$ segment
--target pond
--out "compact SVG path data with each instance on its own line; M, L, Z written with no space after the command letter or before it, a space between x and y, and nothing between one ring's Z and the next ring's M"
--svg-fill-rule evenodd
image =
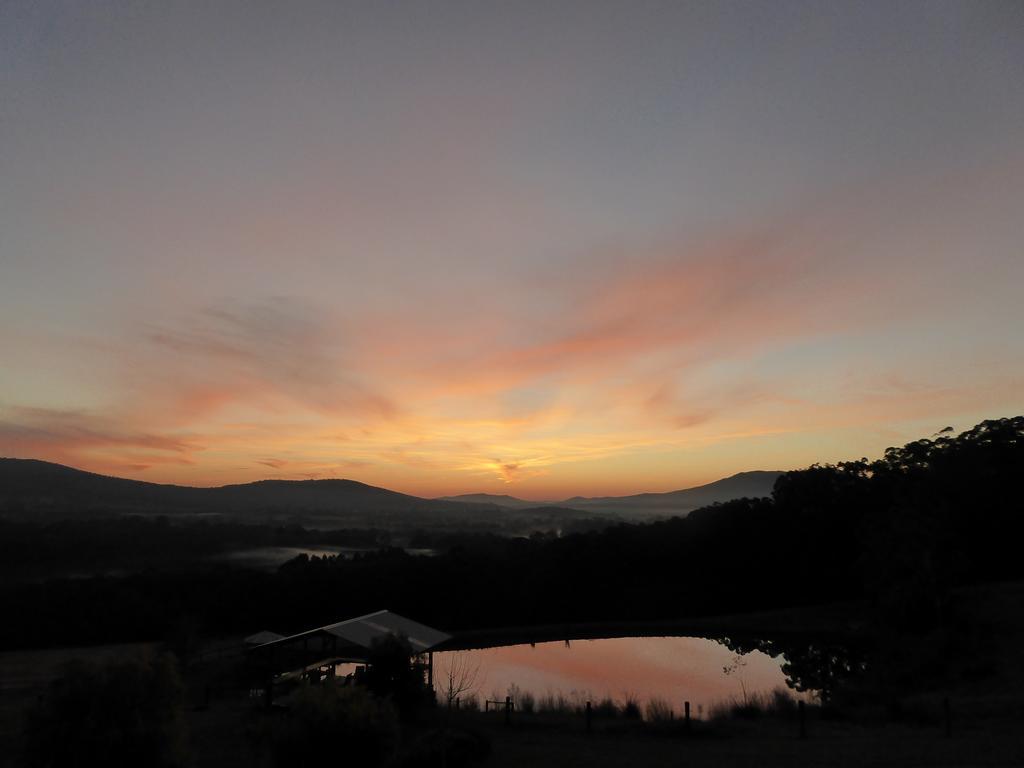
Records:
M472 680L460 697L503 701L507 694L518 700L525 693L540 703L562 700L571 705L610 698L620 705L632 699L642 706L654 699L666 702L678 713L682 711L684 701L689 701L696 717L713 706L771 694L775 689L787 689L782 656L773 657L757 650L740 655L717 641L698 637L629 637L591 640L580 640L506 646L475 650L434 653L434 679L439 701L445 701L451 679ZM807 697L790 691L795 698Z

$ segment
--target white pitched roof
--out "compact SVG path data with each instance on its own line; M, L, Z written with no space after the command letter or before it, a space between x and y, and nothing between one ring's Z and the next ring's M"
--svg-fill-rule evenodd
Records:
M431 649L450 639L450 635L386 610L380 611L327 625L286 637L277 637L265 644L285 644L321 633L336 637L348 645L368 650L373 647L374 642L390 636L401 636L406 638L415 652L423 652Z
M243 642L247 645L260 645L282 639L284 638L284 636L274 632L266 630L263 630L245 638Z

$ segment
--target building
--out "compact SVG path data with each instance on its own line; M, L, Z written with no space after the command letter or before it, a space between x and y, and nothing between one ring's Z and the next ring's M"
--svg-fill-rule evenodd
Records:
M365 665L370 662L375 647L391 638L398 638L409 645L414 666L423 671L425 685L433 687L433 651L452 638L446 633L386 610L376 612L326 625L288 636L265 631L246 638L249 667L263 679L268 702L273 699L273 686L278 680L301 678L317 680L333 678L338 665L352 663Z

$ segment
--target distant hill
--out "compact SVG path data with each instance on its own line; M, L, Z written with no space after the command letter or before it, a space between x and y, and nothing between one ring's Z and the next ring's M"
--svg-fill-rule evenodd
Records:
M288 481L272 480L210 488L158 484L101 475L43 461L23 459L0 459L0 512L9 517L38 517L43 516L86 517L106 513L217 513L238 516L254 512L308 512L324 514L349 514L369 512L400 513L432 512L462 513L498 509L493 506L424 499L346 479Z
M215 514L234 518L291 521L334 527L343 525L366 526L398 519L410 522L431 520L470 521L485 518L510 520L547 513L560 519L593 514L638 517L684 514L699 507L744 496L768 496L780 472L745 472L699 487L670 492L594 498L577 497L561 502L532 502L501 494L469 494L430 500L346 479L304 480L269 480L210 488L160 484L106 476L40 460L0 458L0 515L10 518L81 518L122 514Z
M548 502L531 502L508 495L481 493L442 497L442 500L494 505L506 509L522 510L544 506L574 509L580 511L599 513L612 513L629 516L661 516L686 513L700 507L744 497L756 498L770 496L776 479L784 472L780 471L747 471L697 487L661 493L647 493L615 497L587 497L577 496L562 501Z
M776 479L784 473L780 471L747 471L704 485L686 489L661 493L647 493L617 497L576 497L560 502L561 506L568 506L576 509L609 512L630 516L637 516L683 514L703 506L744 497L756 498L770 496Z
M537 502L524 500L508 495L481 493L440 497L437 501L447 501L477 504L489 504L508 509L528 509L546 506L546 502Z

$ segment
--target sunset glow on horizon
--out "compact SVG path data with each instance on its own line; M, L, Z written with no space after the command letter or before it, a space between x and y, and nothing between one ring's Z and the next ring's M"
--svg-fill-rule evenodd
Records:
M1024 411L1024 51L1020 5L991 3L689 5L575 3L499 5L302 3L305 13L264 3L148 4L126 13L106 4L5 3L0 16L0 456L43 459L125 478L203 486L259 480L343 477L422 496L488 492L545 500L681 489L747 470L776 470L880 454L888 446Z

